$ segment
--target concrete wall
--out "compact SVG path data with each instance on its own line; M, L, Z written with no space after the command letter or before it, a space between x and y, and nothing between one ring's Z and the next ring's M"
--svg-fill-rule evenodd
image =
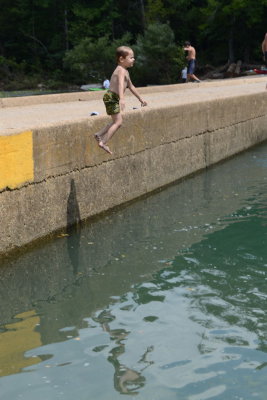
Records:
M85 120L65 123L0 137L0 214L1 218L0 231L1 238L0 253L4 253L43 237L57 230L126 202L222 160L267 139L267 127L266 92L183 105L179 104L166 107L148 108L125 114L124 125L112 140L112 148L117 150L112 157L99 149L92 135L110 119L100 116Z

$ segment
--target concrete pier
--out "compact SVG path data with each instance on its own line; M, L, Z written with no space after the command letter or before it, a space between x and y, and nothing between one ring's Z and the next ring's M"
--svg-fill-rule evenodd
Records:
M127 107L124 117L124 125L109 143L114 153L111 157L98 147L92 135L109 121L102 103L103 92L93 92L0 99L0 219L0 253L5 253L48 235L60 229L138 197L220 161L267 139L266 77L251 78L202 83L141 88L139 91L150 106L141 109L135 97L130 94L126 99ZM90 116L91 111L97 111L99 116Z

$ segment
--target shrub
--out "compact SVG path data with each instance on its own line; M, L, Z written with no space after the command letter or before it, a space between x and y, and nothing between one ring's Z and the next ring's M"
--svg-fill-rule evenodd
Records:
M137 60L134 75L139 84L164 84L175 83L180 76L180 72L184 64L184 53L181 47L175 44L173 32L168 24L155 23L148 26L147 30L144 33L144 35L139 35L134 49L137 56Z
M76 74L76 79L85 82L102 82L105 77L110 77L115 67L115 51L118 46L123 45L130 45L131 35L127 32L121 39L112 41L109 40L108 36L101 37L96 41L90 38L86 38L77 45L71 50L67 52L64 61L64 66Z

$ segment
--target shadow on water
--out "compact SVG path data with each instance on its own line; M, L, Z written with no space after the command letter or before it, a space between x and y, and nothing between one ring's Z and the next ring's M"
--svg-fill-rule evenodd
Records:
M65 366L64 373L71 382L73 374L79 381L65 399L74 395L87 400L84 390L90 390L95 399L116 398L108 383L111 379L116 392L166 400L177 398L195 400L213 398L224 400L227 389L222 387L228 385L230 389L227 399L244 398L254 392L245 382L250 367L259 374L253 378L258 384L263 382L265 363L263 354L266 350L265 291L267 257L266 250L266 144L152 196L109 214L97 221L92 221L81 228L75 181L71 181L67 208L68 236L63 236L16 259L3 263L0 270L0 311L3 343L18 344L18 337L25 345L19 350L25 359L16 361L18 367L13 373L26 370L38 376L38 367L33 367L34 363L44 369L43 363L54 371L60 382L60 371L50 366ZM12 366L5 367L0 376L12 375ZM40 388L41 400L46 398L45 390ZM85 371L90 369L90 385ZM210 394L209 385L218 389ZM4 398L11 398L9 387ZM14 329L21 335L13 338ZM235 390L234 379L240 382ZM261 394L256 398L263 400Z

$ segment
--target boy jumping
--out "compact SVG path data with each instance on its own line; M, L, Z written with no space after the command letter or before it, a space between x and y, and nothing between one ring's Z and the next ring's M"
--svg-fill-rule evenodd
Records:
M107 114L111 116L112 122L99 131L94 136L97 141L100 148L101 148L110 154L112 153L107 145L107 142L122 125L122 116L121 112L125 110L125 105L124 94L127 87L137 98L141 102L141 106L146 106L147 104L139 95L135 87L132 83L127 69L133 66L135 60L133 51L131 48L124 46L119 46L116 51L117 66L111 77L109 90L104 94L103 99L106 109Z

